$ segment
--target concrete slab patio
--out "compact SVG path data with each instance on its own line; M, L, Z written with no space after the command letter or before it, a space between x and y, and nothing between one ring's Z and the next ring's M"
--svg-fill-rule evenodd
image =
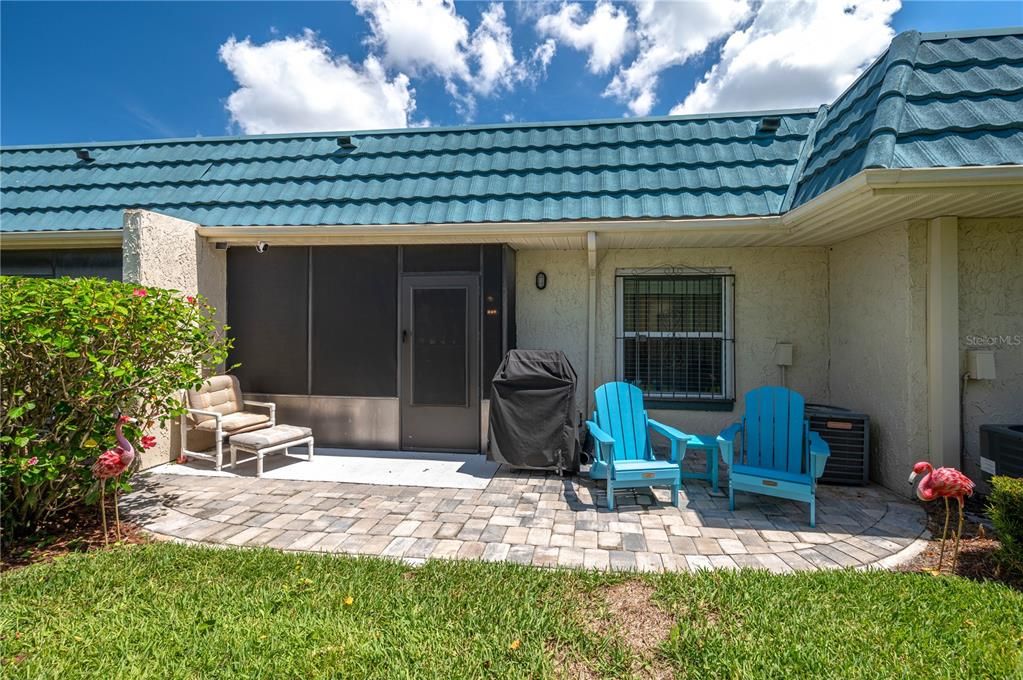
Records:
M607 511L604 492L584 475L569 478L501 469L484 489L426 488L242 477L145 474L122 505L128 517L159 538L225 546L266 546L286 550L390 557L418 563L430 558L477 559L544 566L650 571L753 567L779 572L846 567L891 567L914 556L924 546L925 514L921 507L879 487L820 487L818 499L818 527L809 528L806 505L743 493L734 512L728 512L726 496L711 493L703 482L689 483L680 509L670 506L667 489L617 494L617 510Z

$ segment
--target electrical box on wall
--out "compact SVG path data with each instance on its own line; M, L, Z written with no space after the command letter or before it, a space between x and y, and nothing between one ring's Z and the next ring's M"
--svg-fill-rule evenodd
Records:
M991 350L969 350L967 353L967 371L969 379L978 380L995 380L996 374L994 352Z
M793 362L793 345L790 343L777 343L774 352L776 366L791 366Z

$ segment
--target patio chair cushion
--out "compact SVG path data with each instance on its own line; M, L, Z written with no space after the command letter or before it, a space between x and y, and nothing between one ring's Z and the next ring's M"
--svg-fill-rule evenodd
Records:
M262 428L269 425L270 420L268 415L250 412L237 412L224 415L221 419L223 432L230 434L239 433ZM216 428L216 421L213 417L209 417L196 425L196 429L214 432Z
M230 375L217 375L208 379L199 390L188 390L189 407L197 409L216 411L224 415L243 411L243 398L239 382L236 376ZM213 423L214 417L200 414L190 414L197 424L207 422Z

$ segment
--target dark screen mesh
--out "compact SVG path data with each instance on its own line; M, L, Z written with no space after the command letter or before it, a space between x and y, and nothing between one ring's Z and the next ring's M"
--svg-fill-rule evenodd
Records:
M0 251L0 274L7 275L42 277L97 277L116 281L122 279L122 254L119 248L96 248L98 249L59 250Z
M312 393L319 395L377 397L397 397L397 247L380 246L358 247L313 247L313 278Z
M235 371L244 391L274 394L308 394L308 275L309 247L275 247L261 254L251 247L233 247L228 252L228 324L235 343L228 364L242 363Z
M417 405L467 405L466 373L468 356L467 319L467 291L461 288L413 289L413 336L412 381L413 403Z

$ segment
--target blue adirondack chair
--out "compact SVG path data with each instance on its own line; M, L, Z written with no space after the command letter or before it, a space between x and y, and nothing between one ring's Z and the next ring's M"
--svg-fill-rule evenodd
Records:
M668 426L648 418L644 408L641 390L636 386L620 382L613 382L600 386L595 393L596 411L587 425L596 443L594 449L595 459L590 469L591 478L607 481L608 509L614 510L614 493L615 489L669 485L672 490L672 504L678 507L681 471L688 435ZM649 435L651 431L661 434L671 442L671 456L669 461L659 460L653 456Z
M734 491L745 491L805 502L810 504L810 526L815 527L815 502L816 480L821 476L830 453L828 444L815 432L809 431L809 424L804 415L804 398L798 393L783 387L767 386L751 390L745 397L746 412L742 420L725 429L717 438L723 458L729 467L729 501L731 510L735 510ZM736 452L735 443L737 435L741 435L741 446Z

